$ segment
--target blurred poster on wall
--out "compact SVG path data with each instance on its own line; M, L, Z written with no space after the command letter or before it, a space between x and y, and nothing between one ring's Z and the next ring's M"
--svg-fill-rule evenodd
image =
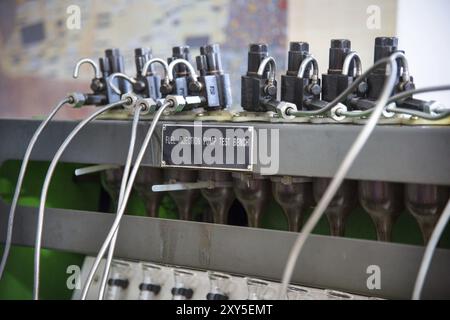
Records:
M190 45L192 61L198 53L200 46L210 43L220 43L222 50L223 68L232 76L234 104L239 106L240 94L240 77L246 70L248 44L254 42L267 42L270 46L270 52L283 67L287 37L287 0L219 0L209 1L153 0L149 1L133 0L99 0L95 1L81 0L1 0L0 5L0 117L27 117L42 116L67 93L75 91L88 92L90 80L93 76L93 71L83 65L79 79L72 79L74 65L81 58L88 57L96 60L109 48L119 48L126 59L126 73L133 76L135 72L133 52L136 47L150 47L154 57L168 58L173 45ZM66 110L60 113L62 118L79 118L89 112L89 107L78 110ZM79 14L79 25L73 24L73 14Z

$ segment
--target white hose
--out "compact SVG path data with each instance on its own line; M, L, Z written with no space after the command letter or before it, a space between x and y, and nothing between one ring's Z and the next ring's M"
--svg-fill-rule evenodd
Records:
M290 252L284 272L281 286L278 293L279 300L287 296L287 289L292 277L297 260L308 237L310 235L338 190L351 166L372 133L379 119L395 85L397 65L396 60L398 55L394 54L389 59L386 70L387 76L384 86L373 113L353 144L338 169L330 184L299 235Z
M438 242L441 237L444 230L450 218L450 201L448 201L447 205L438 222L432 234L428 243L422 260L417 278L415 283L414 290L412 298L414 300L418 300L420 299L426 277L428 270L430 266L433 254L437 246Z
M130 175L124 197L120 207L117 212L116 217L110 230L99 252L89 273L85 284L82 293L81 299L85 300L87 296L89 286L92 281L94 276L105 253L120 223L124 213L131 191L133 185L138 171L154 131L156 127L156 125L164 111L164 110L172 105L170 102L165 102L160 108L155 115L151 125L147 133L134 165L133 169Z
M0 266L0 281L2 278L2 276L7 263L12 241L13 228L15 215L15 211L17 206L20 194L21 189L26 172L30 156L33 149L40 135L47 125L55 115L64 105L70 101L69 97L65 99L58 103L58 104L51 112L47 117L39 126L36 130L31 139L26 150L21 166L12 201L10 209L7 227L7 233L6 238L5 245Z
M133 157L134 153L138 125L140 117L141 109L140 107L136 107L133 120L130 140L128 152L123 174L121 183L118 204L119 208L124 196ZM118 232L118 228L112 240L110 245L101 283L98 298L99 300L103 300L104 292L108 278L111 264L114 254L115 246L117 238Z
M35 244L34 267L34 275L33 298L38 301L39 295L39 287L40 265L40 255L44 214L45 206L48 190L52 177L58 162L66 148L77 134L88 124L100 115L108 110L123 104L129 100L121 100L121 101L108 105L97 111L77 125L64 141L56 153L50 165L45 178L41 194L39 210Z

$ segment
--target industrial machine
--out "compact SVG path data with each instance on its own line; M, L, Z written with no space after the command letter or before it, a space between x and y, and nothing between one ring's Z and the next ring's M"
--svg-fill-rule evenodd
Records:
M98 63L91 59L82 59L75 66L74 78L78 76L82 64L89 64L94 72L90 92L69 94L32 135L40 121L32 120L0 120L0 162L24 159L15 195L10 205L2 201L0 219L6 244L0 273L4 270L10 244L35 245L34 298L39 298L40 249L49 248L86 254L79 283L73 295L73 299L198 299L217 300L240 299L258 300L271 299L402 299L413 298L450 298L450 253L449 230L444 231L450 212L450 108L437 102L418 100L414 95L425 92L449 90L449 85L416 89L406 53L400 50L397 37L375 38L374 65L364 70L357 52L352 51L350 39L331 40L328 70L322 74L307 42L290 42L287 69L278 80L277 65L267 44L255 43L249 45L247 73L241 79L241 110L233 108L231 90L238 90L240 84L232 83L222 64L219 44L202 45L194 67L190 47L174 47L169 59L153 58L150 48L135 49L136 72L126 73L119 49L108 49ZM46 207L49 187L58 162L81 164L74 175L101 181L111 198L112 205L103 209L117 214ZM51 161L42 188L39 209L16 206L28 160ZM63 105L80 108L86 105L98 105L97 111L80 123L50 120ZM143 201L147 218L130 215L127 205L132 193ZM155 71L154 64L162 66L162 75ZM171 209L172 218L168 220L167 203ZM442 233L441 248L436 247Z

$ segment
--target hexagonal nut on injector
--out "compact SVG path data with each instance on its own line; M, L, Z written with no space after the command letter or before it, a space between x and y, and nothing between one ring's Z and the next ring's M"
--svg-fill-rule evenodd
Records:
M141 109L141 114L147 114L156 112L157 108L158 108L158 104L154 99L150 98L147 98L143 99L139 99L136 103L136 107L140 107Z
M337 105L333 107L330 111L330 117L334 120L338 122L340 122L346 119L346 116L342 115L339 114L339 111L343 112L347 112L348 110L346 106L341 103L338 103Z
M284 119L291 120L295 119L296 118L295 115L290 114L291 112L295 112L298 111L297 107L295 104L283 101L277 105L277 113L279 117Z
M127 101L123 104L124 108L128 110L132 110L136 104L136 103L139 99L138 96L133 93L129 92L127 93L126 93L121 96L121 100L125 100Z
M438 116L444 113L450 112L449 107L442 103L437 101L431 101L425 105L423 111L433 116Z
M86 104L86 96L82 93L75 92L68 95L69 102L68 100L68 103L74 108L79 108Z
M184 97L177 95L168 95L165 100L166 102L170 102L172 105L170 108L171 111L177 113L183 111L187 103L186 99Z
M386 118L393 118L396 114L393 112L389 111L390 108L394 108L396 107L396 103L394 102L392 103L391 103L383 109L382 114L383 117Z

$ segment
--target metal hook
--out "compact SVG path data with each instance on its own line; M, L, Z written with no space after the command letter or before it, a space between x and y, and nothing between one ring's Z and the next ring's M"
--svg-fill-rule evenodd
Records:
M73 76L74 79L78 78L79 74L79 70L81 66L82 65L87 63L88 64L92 66L94 70L96 80L101 78L101 75L100 70L97 64L93 60L88 58L84 58L84 59L79 60L75 66Z
M113 82L113 80L117 77L122 78L128 81L133 84L136 84L137 82L136 80L130 77L125 74L121 73L115 73L113 74L112 74L109 80L109 83L114 92L120 95L122 94L120 90L117 88Z
M348 76L350 71L350 66L353 60L355 62L356 66L356 72L355 77L359 78L362 74L362 65L360 57L355 51L351 51L345 58L342 70L342 74Z
M399 51L397 52L396 52L391 55L391 59L397 60L401 60L401 66L403 67L403 71L402 75L403 81L410 81L409 64L407 59L404 53Z
M153 63L158 63L163 66L164 72L164 80L167 84L169 81L169 66L165 60L158 58L155 58L148 60L145 64L141 72L141 75L145 77L148 71L148 70Z
M303 78L307 68L311 63L313 66L313 79L317 80L319 76L319 69L317 60L311 55L308 55L302 62L299 68L297 76L299 78Z
M276 63L275 59L271 56L268 56L270 57L266 57L260 64L257 73L260 76L262 76L264 72L268 63L270 63L270 71L271 75L269 79L269 81L275 82L276 72Z
M168 67L168 76L170 81L173 81L173 71L174 67L178 64L183 64L187 66L189 70L191 77L196 81L198 81L198 77L196 73L194 68L190 62L184 59L176 59L171 62Z

